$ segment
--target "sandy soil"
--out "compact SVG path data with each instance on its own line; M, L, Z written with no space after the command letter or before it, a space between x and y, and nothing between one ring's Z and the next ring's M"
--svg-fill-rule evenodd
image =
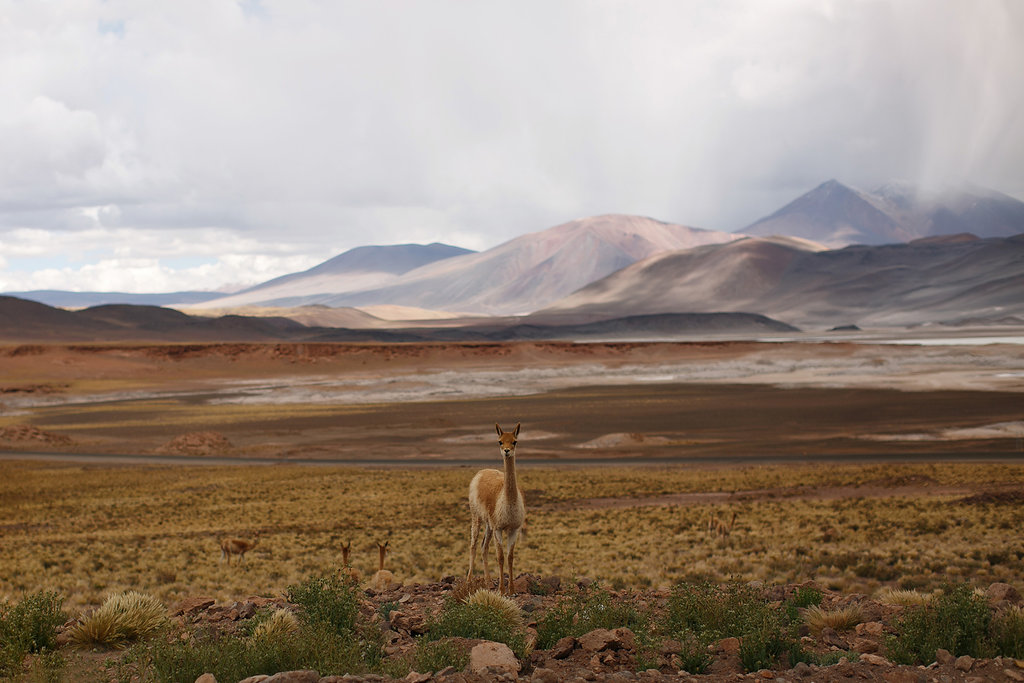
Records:
M293 458L394 459L409 462L477 458L489 452L493 422L523 422L521 458L599 461L607 458L772 457L888 457L917 454L1024 456L1024 345L920 346L862 343L685 342L686 343L344 344L38 345L0 346L0 428L26 424L59 438L24 441L0 438L0 450L138 454L173 453L175 440L190 444L189 434L210 433L226 440L218 455Z

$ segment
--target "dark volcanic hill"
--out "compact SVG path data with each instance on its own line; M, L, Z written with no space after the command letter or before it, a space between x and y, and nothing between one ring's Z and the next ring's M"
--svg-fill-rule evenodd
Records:
M970 236L926 239L905 244L878 246L854 246L828 251L791 238L755 238L659 255L633 265L581 289L537 314L575 322L628 315L678 312L743 311L763 314L798 326L875 325L905 325L931 322L994 321L1024 314L1024 234L1009 238L980 239Z
M159 342L264 341L359 342L569 340L632 340L684 338L711 334L748 335L767 331L778 332L795 331L792 327L763 316L743 313L719 313L631 316L585 324L543 324L515 318L485 320L458 326L420 327L413 329L355 329L306 326L287 318L229 315L214 318L188 315L175 310L149 306L108 305L77 311L66 311L11 297L0 296L0 342L96 342L119 341Z
M1007 237L1024 232L1024 203L1006 195L986 189L967 187L939 192L925 192L909 184L893 182L865 191L830 180L796 199L772 214L739 231L744 234L760 236L784 235L808 239L833 247L855 244L881 244L906 242L925 237L961 233L969 233L982 237Z

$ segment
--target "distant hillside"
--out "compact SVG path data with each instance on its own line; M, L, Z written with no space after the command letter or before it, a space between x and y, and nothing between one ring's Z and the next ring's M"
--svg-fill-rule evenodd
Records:
M608 215L576 220L539 232L521 236L487 251L446 260L411 271L389 286L341 295L316 297L314 302L335 306L358 306L391 304L495 315L520 314L539 308L594 280L652 254L704 244L725 242L738 239L738 235L697 229L634 216ZM310 302L300 300L276 303L283 305Z
M662 254L637 263L579 290L537 314L573 321L669 312L736 311L757 312L798 326L873 325L904 325L931 322L958 322L969 318L979 322L1024 315L1024 235L1008 238L980 239L968 236L921 240L907 244L880 246L853 246L829 251L792 238L749 238L736 242Z
M82 308L107 304L124 304L162 306L169 306L181 304L195 304L225 296L223 292L189 291L166 293L87 292L77 292L58 290L34 290L19 292L4 292L5 295L63 308Z
M795 331L792 327L759 315L740 313L719 313L631 316L591 323L559 325L514 318L468 321L463 325L445 324L404 329L362 328L358 329L304 325L283 317L250 317L234 315L215 317L190 316L175 310L147 306L107 305L79 311L68 311L0 295L0 342L101 342L120 341L157 342L264 341L357 342L570 340L635 340L683 338L710 335L745 335L761 333Z
M833 247L855 244L886 244L906 242L925 237L961 233L969 233L982 237L1007 237L1024 232L1024 202L994 191L978 188L962 188L936 193L925 192L905 183L890 183L865 191L830 180L794 200L774 213L738 231L744 234L760 236L784 235L808 239Z
M395 281L403 274L427 264L476 253L463 248L437 243L426 245L411 244L357 247L332 258L308 270L279 277L229 296L222 296L192 307L196 309L228 308L257 305L276 305L286 301L288 306L316 303L325 295L333 295L383 286Z

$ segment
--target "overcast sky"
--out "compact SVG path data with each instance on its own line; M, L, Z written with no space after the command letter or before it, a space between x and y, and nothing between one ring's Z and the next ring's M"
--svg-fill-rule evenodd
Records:
M933 184L968 180L1024 199L1024 2L984 0L561 1L173 0L0 0L0 291L48 288L156 292L250 284L309 267L356 245L438 241L479 250L578 217L612 212L644 215L697 227L737 230L831 177L863 187L893 178Z

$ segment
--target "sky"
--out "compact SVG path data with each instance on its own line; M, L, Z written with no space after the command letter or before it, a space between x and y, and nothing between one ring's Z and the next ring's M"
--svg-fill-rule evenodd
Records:
M970 182L1024 198L1024 3L1014 0L560 0L489 2L425 0L46 0L0 0L0 291L49 290L145 292L227 290L303 270L357 245L441 242L478 250L577 218L608 213L637 214L700 228L738 230L830 178L863 187L895 179L930 185Z

